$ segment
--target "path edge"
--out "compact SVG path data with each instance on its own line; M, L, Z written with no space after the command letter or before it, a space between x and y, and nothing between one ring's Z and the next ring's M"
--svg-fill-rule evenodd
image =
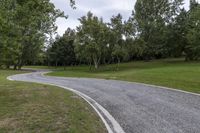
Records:
M83 93L68 87L63 86L54 84L46 83L34 82L32 83L37 83L39 84L55 86L65 89L74 93L78 95L79 96L89 104L94 110L100 118L106 127L106 128L108 132L109 133L125 133L125 132L118 122L115 119L107 110L93 99L90 97L84 94ZM18 81L13 79L12 80L12 76L16 76L17 75L12 75L7 77L7 80L14 81ZM108 122L112 124L112 126L109 124L108 123L104 117L103 118L103 115L111 122ZM41 74L43 77L45 73L49 73L47 72L41 73ZM19 75L26 75L27 73L25 74L16 74ZM100 112L100 111L104 114L102 115ZM26 82L25 80L24 82Z

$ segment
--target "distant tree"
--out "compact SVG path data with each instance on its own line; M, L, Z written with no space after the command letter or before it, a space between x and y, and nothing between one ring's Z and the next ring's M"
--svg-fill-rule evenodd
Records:
M184 51L185 51L187 43L187 39L188 25L188 12L184 9L182 9L179 15L175 18L173 23L171 23L167 26L168 28L167 34L168 38L168 42L167 46L169 53L170 56L174 57L178 57L182 56Z
M79 20L81 24L82 25L77 28L77 36L76 40L75 47L76 54L79 59L84 59L91 64L89 65L94 64L96 70L99 66L101 62L104 52L107 47L108 43L106 38L106 34L104 33L108 32L108 29L105 23L103 23L103 20L95 16L90 12L88 12L87 16L85 16L80 19Z
M56 37L56 39L54 43L47 49L47 53L49 62L53 63L56 66L61 65L65 67L67 65L71 65L75 64L76 60L74 49L75 32L75 31L68 28L65 33L62 37Z
M133 10L132 14L127 21L124 22L124 27L123 25L124 29L124 33L126 38L130 38L135 39L133 38L137 37L137 29L138 31L137 27L138 29L137 25L138 26L137 22L135 18L135 14Z
M126 41L125 29L121 14L116 15L118 16L113 16L111 19L111 23L109 24L111 31L112 32L110 36L114 36L112 38L112 40L110 40L110 44L112 48L112 52L111 54L115 61L116 58L118 64L122 61L126 60L127 58L128 60L128 53L126 48L125 50L125 39Z
M144 53L145 47L146 49L146 44L138 35L138 24L135 18L135 13L133 12L131 17L126 21L125 20L124 27L124 31L126 39L125 42L125 46L127 53L128 51L129 60L141 59Z
M140 38L133 38L135 39L131 38L129 38L127 39L125 45L126 43L126 49L128 53L129 59L130 60L136 60L141 59L139 60L143 59L143 57L146 47L146 42L144 42L144 40Z
M123 47L119 45L115 45L115 46L112 53L112 57L116 59L117 59L117 66L118 64L118 67L121 62L122 61L127 59L128 58L128 54L125 48L126 47Z
M166 33L167 29L166 25L167 25L174 20L173 19L177 14L180 10L180 5L182 5L182 0L171 0L173 1L165 0L151 0L153 1L145 0L137 0L135 7L135 17L138 24L138 32L140 36L140 39L144 39L143 40L147 46L146 45L145 56L148 59L153 57L154 58L159 58L166 54L166 45L167 35Z
M185 49L186 56L186 60L198 60L200 57L200 31L199 33L200 29L200 5L198 5L195 7L192 6L192 10L191 8L188 14L188 32L186 38L187 36L188 44Z

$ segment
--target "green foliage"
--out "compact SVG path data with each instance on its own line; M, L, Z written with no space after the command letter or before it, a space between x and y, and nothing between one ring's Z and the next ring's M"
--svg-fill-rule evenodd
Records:
M55 64L55 66L62 65L64 66L69 65L73 65L75 63L76 59L74 51L74 47L73 45L75 38L75 31L68 28L63 37L57 37L54 43L48 48L47 52L48 60L50 64Z
M28 62L33 62L37 60L38 55L42 49L45 41L45 35L54 32L56 29L55 22L57 17L64 17L64 13L59 10L56 10L54 5L47 0L22 0L24 1L18 0L1 0L0 3L1 7L0 8L0 23L1 21L0 32L1 32L0 39L1 49L0 47L1 59L1 63L7 66L14 65L20 69L22 65L26 64Z
M93 63L94 64L96 69L98 68L101 60L108 45L107 34L109 31L108 27L104 24L102 19L100 19L92 14L91 12L88 12L87 16L85 16L80 19L79 18L81 25L76 29L78 30L77 35L75 46L75 48L77 55L78 58L83 59L87 61L91 64Z
M68 29L62 37L57 37L55 43L51 37L50 44L45 50L44 45L50 35L50 38L57 29L55 22L58 17L63 17L68 18L59 10L55 9L55 6L47 0L0 0L0 67L5 67L9 68L12 64L16 68L20 68L25 64L40 64L45 63L49 65L60 66L80 64L89 64L90 66L94 65L96 69L101 65L136 60L146 60L170 57L178 57L185 56L187 60L198 60L200 56L200 43L199 32L200 28L199 23L200 14L199 3L195 0L190 0L190 10L186 11L183 7L183 0L137 0L134 11L128 20L124 21L121 14L112 17L110 23L105 23L102 18L99 18L90 12L85 16L79 19L81 24L75 31ZM75 0L70 0L70 5L75 8Z
M182 5L182 0L175 0L171 1L167 0L155 0L151 1L147 0L137 0L135 7L135 17L138 24L138 31L140 35L140 38L143 39L147 46L146 48L144 57L147 58L152 58L150 57L157 58L164 57L166 52L166 48L167 32L167 25L171 22L172 22L174 17L179 11L180 5Z
M115 46L112 53L112 57L117 59L118 63L120 63L122 61L127 59L128 58L128 54L125 48L122 47L118 45L115 45Z
M125 43L126 38L125 33L125 26L122 21L122 17L121 14L116 15L118 16L113 16L111 19L110 27L111 27L112 40L110 40L110 43L113 49L112 50L111 56L115 59L116 59L118 63L119 63L124 60L128 59L128 55L129 57L127 50L126 50L124 45ZM127 25L127 29L129 28Z
M142 58L144 54L146 47L146 43L143 39L139 38L134 38L136 39L129 38L131 39L127 39L126 42L126 47L129 57L130 60L134 60Z
M192 9L198 6L198 4L197 0L190 0L190 9Z
M79 19L81 24L77 29L77 33L75 37L74 46L74 51L76 54L76 64L85 64L94 65L96 69L102 64L106 64L117 63L134 60L148 60L156 58L177 57L186 56L186 60L195 60L199 59L199 11L197 2L191 2L192 7L188 12L182 7L183 3L183 0L155 0L151 1L147 0L137 0L134 11L128 20L123 22L123 18L121 14L112 17L110 23L104 23L102 19L100 19L94 15L90 12L85 16ZM55 56L51 58L55 61L63 57L59 57ZM61 52L65 52L59 49L57 53ZM58 48L54 47L55 51ZM71 58L75 58L72 55Z
M182 55L186 48L187 43L187 39L186 37L188 30L187 24L188 22L188 14L186 10L184 9L182 9L179 15L175 18L174 23L171 23L168 27L168 31L167 36L168 34L168 41L167 48L168 46L169 55L176 57L178 57Z
M200 5L196 6L195 8L191 9L188 16L189 16L188 23L188 31L187 35L188 45L187 44L185 52L186 54L186 60L198 60L200 57L200 31L199 33L200 29Z

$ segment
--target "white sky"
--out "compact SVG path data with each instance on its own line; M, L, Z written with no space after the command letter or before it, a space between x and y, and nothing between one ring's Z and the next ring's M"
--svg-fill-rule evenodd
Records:
M72 9L69 5L69 0L49 0L54 3L56 7L57 8L65 12L66 15L69 15L69 18L67 20L63 19L58 19L57 21L58 29L57 31L59 35L62 35L68 27L73 28L77 28L75 27L79 25L79 21L77 19L87 14L88 11L90 11L99 17L103 17L103 18L105 22L109 22L110 18L114 15L116 15L119 13L121 13L123 17L124 20L128 19L128 18L131 14L136 0L76 0L76 5L77 9L75 10ZM185 8L188 9L189 5L189 0L185 0Z

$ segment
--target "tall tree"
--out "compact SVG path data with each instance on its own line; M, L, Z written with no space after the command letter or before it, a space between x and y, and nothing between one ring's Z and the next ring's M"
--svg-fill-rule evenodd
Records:
M1 41L1 43L4 43L4 62L8 67L12 64L20 69L26 62L35 60L44 43L46 34L53 32L56 30L55 22L58 17L64 17L64 13L59 10L56 10L54 5L47 0L1 0L0 3L1 7L0 12L0 16L2 24L0 28L2 31L5 41Z
M199 4L194 7L192 7L188 13L188 30L187 37L188 45L187 45L185 50L186 56L186 60L198 60L200 57L200 31L199 33L200 29L200 6Z
M105 33L108 32L108 29L105 23L103 23L103 20L95 16L90 12L89 11L87 15L78 20L80 20L81 26L78 27L77 30L78 31L75 45L75 49L77 54L78 59L82 58L86 60L91 64L94 64L96 70L99 66L101 62L104 52L108 45L107 39L105 39L107 34Z
M138 26L137 22L135 18L135 13L133 12L131 17L126 21L125 20L124 26L124 30L126 38L125 42L126 52L128 52L129 58L129 60L141 59L142 55L143 56L146 44L145 43L138 35Z
M66 65L72 65L76 63L76 59L74 49L74 45L75 35L75 31L68 28L65 33L62 37L57 37L54 43L48 48L47 53L49 55L47 60L50 62L55 64L55 66L60 65L64 66L64 69Z
M111 19L111 23L109 25L111 29L112 33L111 32L112 40L110 40L110 44L112 49L112 53L111 53L113 58L116 59L118 64L123 60L126 60L124 59L128 58L128 53L125 48L124 44L126 39L124 23L123 24L123 19L121 14L116 15L118 16L113 16Z
M146 55L146 58L153 57L157 57L155 58L161 57L165 54L166 50L165 46L166 44L166 25L169 24L180 10L180 5L182 5L182 0L171 0L173 1L165 0L150 0L152 1L146 0L137 0L135 7L135 17L137 21L138 25L138 31L140 35L141 39L143 39L147 46L145 51Z
M167 32L168 37L168 41L167 48L168 46L169 55L174 57L178 57L182 56L184 51L185 51L186 47L187 43L188 45L187 39L188 25L188 12L184 9L182 9L179 15L175 18L174 22L168 25L168 34Z

